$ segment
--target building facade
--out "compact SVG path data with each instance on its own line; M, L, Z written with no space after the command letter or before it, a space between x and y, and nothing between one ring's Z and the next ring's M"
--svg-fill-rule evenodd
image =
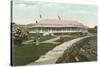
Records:
M30 32L31 33L39 33L43 35L51 35L49 34L53 35L59 33L75 33L75 32L79 33L79 32L83 33L87 33L88 31L86 26L81 23L77 21L70 20L60 19L62 20L57 19L53 19L47 18L45 19L41 19L40 21L36 21L36 23L31 26L30 28L29 26Z

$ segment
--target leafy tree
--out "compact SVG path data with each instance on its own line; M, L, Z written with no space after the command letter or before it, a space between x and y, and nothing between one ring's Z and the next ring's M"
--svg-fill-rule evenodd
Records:
M16 46L17 45L18 45L22 43L23 41L23 40L27 39L27 35L28 33L22 26L14 24L12 27L12 40Z

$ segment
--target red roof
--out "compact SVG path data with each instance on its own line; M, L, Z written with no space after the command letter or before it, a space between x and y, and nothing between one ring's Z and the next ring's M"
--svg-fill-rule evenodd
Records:
M86 28L86 26L85 26L81 23L77 21L72 20L68 20L62 19L61 20L57 19L53 19L47 18L49 19L42 19L37 23L34 24L33 27L75 27Z

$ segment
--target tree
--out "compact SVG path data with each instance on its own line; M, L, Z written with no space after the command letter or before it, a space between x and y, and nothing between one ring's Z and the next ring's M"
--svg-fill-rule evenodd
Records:
M22 26L14 24L12 27L12 41L13 41L15 45L19 45L20 44L24 41L23 40L27 39L27 35L28 33L27 32Z

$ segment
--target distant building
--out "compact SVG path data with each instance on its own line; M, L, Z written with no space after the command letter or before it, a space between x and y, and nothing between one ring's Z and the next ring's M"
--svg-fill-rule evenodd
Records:
M81 23L77 21L63 19L62 20L59 16L60 20L58 19L43 18L45 19L42 18L40 21L35 21L37 22L29 27L30 31L30 33L39 33L45 35L51 35L49 34L53 35L57 33L73 33L78 32L79 34L79 32L83 33L87 33L88 31L86 26Z

